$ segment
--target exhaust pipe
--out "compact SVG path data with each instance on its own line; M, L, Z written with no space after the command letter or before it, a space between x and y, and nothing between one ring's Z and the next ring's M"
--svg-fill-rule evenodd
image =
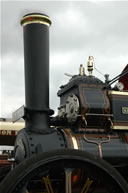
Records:
M48 131L49 125L49 114L53 114L53 111L49 109L49 28L51 24L51 22L50 18L46 15L42 14L33 13L24 16L21 21L21 25L23 26L24 34L24 48L25 80L25 101L26 105L25 110L25 119L26 129L32 131L39 133L43 132Z

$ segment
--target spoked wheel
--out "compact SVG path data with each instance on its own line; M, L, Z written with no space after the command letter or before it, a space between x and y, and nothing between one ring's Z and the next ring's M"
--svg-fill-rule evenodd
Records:
M34 156L29 159L24 161L16 167L13 171L8 174L2 182L0 186L0 193L60 193L128 193L128 185L122 177L111 165L104 161L93 156L86 152L75 150L63 149L65 150L57 150L39 154Z

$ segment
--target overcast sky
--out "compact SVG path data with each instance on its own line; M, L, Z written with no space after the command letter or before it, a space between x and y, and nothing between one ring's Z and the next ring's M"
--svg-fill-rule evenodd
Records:
M11 117L12 112L25 103L24 96L24 76L23 41L23 30L20 24L20 20L24 14L32 12L40 12L49 15L52 21L52 25L50 28L50 107L55 110L56 110L59 105L59 99L57 96L57 91L62 84L66 84L69 78L64 75L65 72L72 74L78 74L79 65L84 64L86 69L86 67L88 56L92 55L95 59L96 66L103 74L107 73L110 74L110 78L112 78L120 73L128 62L128 26L127 22L128 18L128 2L100 1L46 1L1 1L1 94L1 107L0 117ZM94 70L94 75L103 80L104 78Z

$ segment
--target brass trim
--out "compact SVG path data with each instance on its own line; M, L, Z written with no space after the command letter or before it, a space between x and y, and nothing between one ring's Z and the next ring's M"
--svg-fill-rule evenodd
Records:
M43 182L44 180L45 186L46 188L48 193L54 193L53 190L51 183L51 181L48 175L47 177L43 177Z
M42 24L49 26L52 24L52 23L49 17L48 16L35 14L35 16L33 13L32 15L24 16L21 20L21 22L20 22L22 26L27 26L25 25L37 23ZM29 19L31 20L28 20Z
M108 95L128 95L128 92L124 92L114 91L108 91Z
M65 185L66 193L71 193L72 191L72 169L70 168L65 168L65 174L66 180L65 178L66 184Z
M112 126L112 129L123 130L128 130L128 126Z
M90 180L88 177L81 192L82 193L88 193L88 191L90 187L93 182L93 180Z
M79 149L78 146L77 141L75 137L71 135L72 140L74 147L74 149Z
M86 116L102 116L111 117L109 116L113 117L113 114L100 114L90 113L86 113Z
M98 146L99 154L100 158L103 158L102 147L101 145L104 143L106 143L110 142L111 138L109 134L107 137L109 138L106 140L101 141L97 141L89 140L86 136L85 134L84 136L84 140L89 143L96 144Z
M75 149L79 149L76 138L75 137L69 129L68 130L69 134L71 138L74 150Z
M89 140L86 136L86 134L84 134L84 140L89 143L96 144L98 146L99 154L100 158L102 159L103 158L102 147L101 145L104 143L106 143L110 142L111 138L109 134L107 137L109 138L107 140L99 141ZM85 123L86 125L86 122Z

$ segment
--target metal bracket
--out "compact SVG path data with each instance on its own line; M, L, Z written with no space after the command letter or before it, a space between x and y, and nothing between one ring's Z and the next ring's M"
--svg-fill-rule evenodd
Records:
M12 115L12 122L14 123L25 116L25 108L23 104L20 108L15 111Z

